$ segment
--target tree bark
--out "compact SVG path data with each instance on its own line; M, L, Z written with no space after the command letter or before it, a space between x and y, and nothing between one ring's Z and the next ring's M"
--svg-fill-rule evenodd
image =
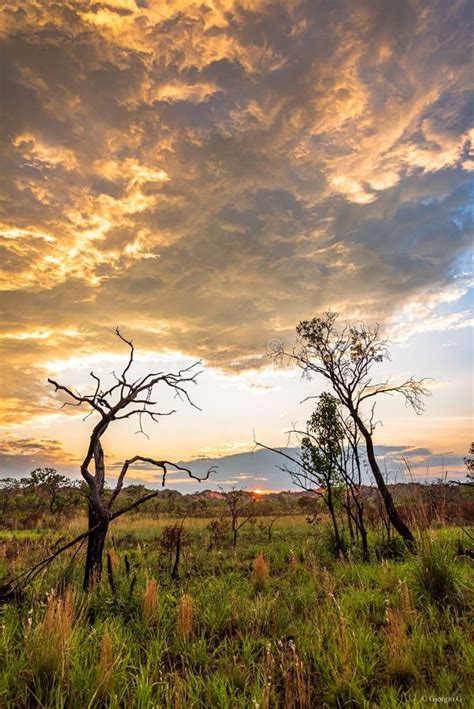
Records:
M328 491L327 504L330 514L332 522L337 553L344 555L344 550L341 539L340 535L333 503L332 496L331 488L328 486Z
M88 537L88 542L83 587L85 591L90 590L94 584L99 583L102 574L103 564L103 554L109 523L109 516L102 499L104 489L105 477L105 466L103 449L99 438L94 446L95 477L96 495L89 495L88 518L88 529L93 530Z
M403 539L406 545L411 552L416 548L416 541L413 534L406 524L401 518L395 505L391 494L386 484L376 459L372 438L371 434L354 408L351 413L365 441L369 464L382 497L386 511L390 521L393 526Z
M99 525L101 525L89 535L88 540L83 587L85 591L91 590L92 586L99 582L101 577L103 565L103 554L109 523L108 519L96 511L92 502L89 502L88 528L89 530Z
M181 548L181 530L179 530L178 535L176 540L175 557L174 565L171 574L171 579L178 579L179 575L180 550Z

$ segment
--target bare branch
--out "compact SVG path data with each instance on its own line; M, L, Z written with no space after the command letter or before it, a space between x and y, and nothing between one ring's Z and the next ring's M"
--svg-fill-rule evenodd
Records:
M188 476L200 482L207 480L212 473L216 472L217 469L214 465L209 468L205 476L197 476L189 469L167 460L156 460L152 458L137 455L124 462L118 478L116 486L109 500L108 506L109 510L123 487L123 482L126 474L130 466L134 463L138 461L160 468L163 472L162 479L162 487L164 487L167 473L170 467L178 471L186 472Z

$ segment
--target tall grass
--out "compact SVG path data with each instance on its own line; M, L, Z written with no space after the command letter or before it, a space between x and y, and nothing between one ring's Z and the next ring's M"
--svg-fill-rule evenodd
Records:
M61 595L44 591L56 586L70 560L52 568L21 603L1 608L0 657L0 706L9 709L111 706L137 708L160 707L287 708L378 707L419 706L422 696L463 696L463 706L469 706L469 692L474 679L468 669L473 657L469 631L468 577L472 572L468 557L455 558L455 537L445 532L422 544L419 557L371 563L330 558L322 540L297 525L280 536L276 531L273 542L243 534L236 554L229 548L209 551L201 529L194 530L188 556L183 561L181 581L170 581L167 560L162 558L158 549L138 538L116 541L116 557L113 562L117 593L113 594L105 574L102 583L86 598L71 587ZM137 578L132 594L124 565L125 553ZM74 586L80 588L81 570L78 565L71 570Z
M97 675L97 687L96 694L99 699L104 699L107 695L113 683L113 674L115 662L113 644L113 637L108 625L106 624L100 644L100 651Z
M42 618L34 628L30 623L26 635L26 651L31 664L38 676L43 676L50 679L56 676L64 677L71 655L75 619L77 614L77 598L74 589L68 588L63 596L59 596L54 593L50 593L47 598L46 609Z

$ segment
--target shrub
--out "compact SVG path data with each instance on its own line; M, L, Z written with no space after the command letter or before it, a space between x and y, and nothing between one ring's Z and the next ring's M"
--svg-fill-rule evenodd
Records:
M442 546L430 545L421 550L414 568L414 589L420 600L427 600L440 607L461 605L462 585L453 562L450 558L446 548Z
M228 535L229 529L229 525L227 521L223 519L214 519L207 525L207 529L210 535L209 540L209 549L222 547Z
M360 689L353 682L341 681L332 690L330 700L330 706L339 709L362 709L366 704L364 696Z
M386 559L400 561L406 558L407 552L407 547L401 538L397 536L389 539L384 538L378 541L375 546L375 554L378 559Z

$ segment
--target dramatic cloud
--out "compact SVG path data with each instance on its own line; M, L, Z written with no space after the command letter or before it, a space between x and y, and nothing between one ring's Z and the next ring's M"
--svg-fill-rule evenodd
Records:
M4 405L2 416L6 424L48 415L57 405L44 383L52 361L95 357L104 361L116 348L112 332L121 323L144 351L172 351L244 368L266 363L267 342L273 338L290 339L297 321L329 307L349 316L388 320L391 333L399 340L413 333L465 328L469 313L455 304L467 290L466 255L470 245L473 129L470 123L470 9L468 1L401 0L397 2L333 0L106 0L31 0L26 4L5 0L0 9L2 100L0 234ZM448 301L454 306L448 314L441 309Z
M57 467L72 466L77 460L65 451L61 441L44 438L6 439L0 444L0 477L24 475L39 467Z

